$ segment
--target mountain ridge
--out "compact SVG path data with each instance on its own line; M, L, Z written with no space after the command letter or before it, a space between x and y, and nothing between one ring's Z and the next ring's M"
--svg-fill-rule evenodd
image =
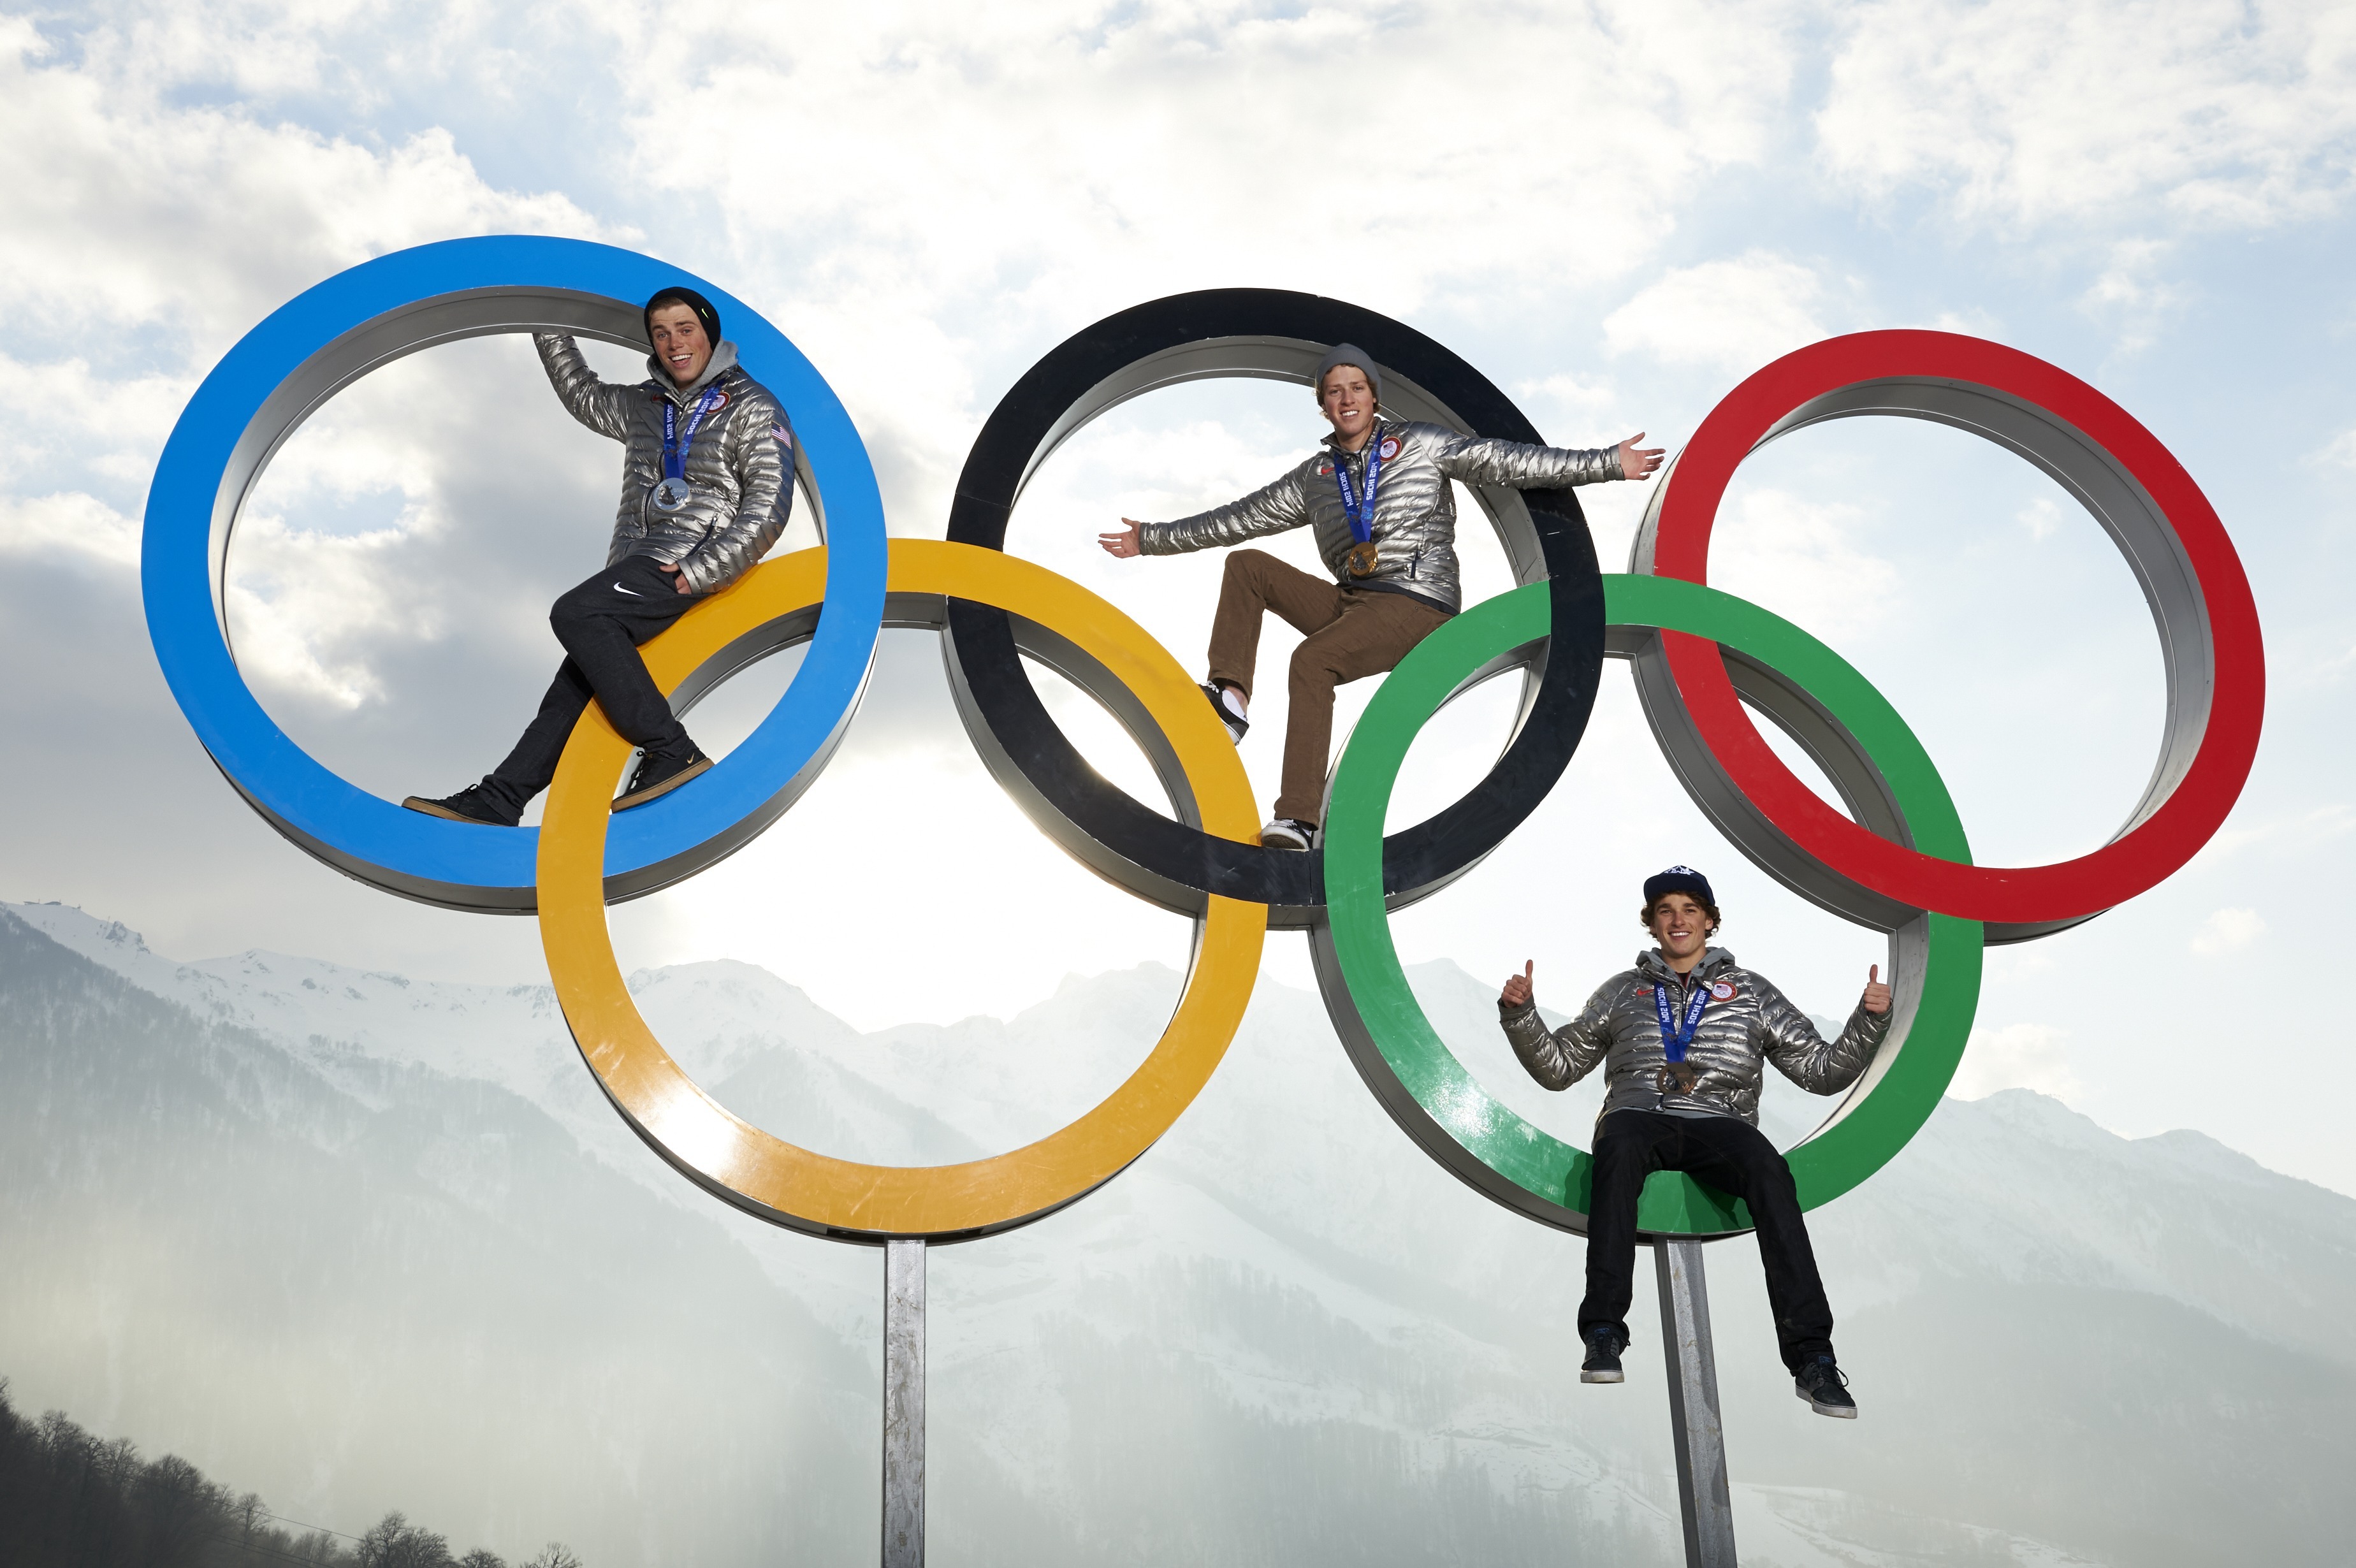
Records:
M1128 1173L1049 1221L970 1247L937 1249L932 1264L936 1514L945 1561L1087 1561L1164 1541L1169 1561L1454 1561L1427 1526L1444 1516L1489 1542L1491 1561L1556 1560L1547 1542L1585 1541L1575 1561L1674 1561L1674 1498L1642 1270L1630 1396L1580 1388L1564 1315L1578 1288L1578 1244L1480 1201L1404 1141L1355 1079L1312 995L1264 982L1223 1068L1171 1134ZM2305 1475L2330 1447L2313 1390L2339 1398L2351 1367L2331 1328L2356 1297L2356 1202L2272 1172L2197 1133L2124 1140L2053 1102L2023 1091L1946 1104L1881 1177L1811 1217L1873 1439L1809 1418L1774 1367L1753 1251L1743 1242L1708 1250L1744 1555L1756 1562L1911 1561L1907 1540L1991 1562L2188 1561L2235 1531L2290 1561L2344 1521L2319 1469L2311 1502L2271 1516L2201 1480L2174 1389L2148 1371L2193 1352L2249 1377L2265 1396L2221 1425L2258 1466L2208 1466L2240 1477ZM872 1255L769 1232L691 1190L622 1129L573 1053L547 987L455 987L263 953L176 965L121 927L54 906L0 906L0 921L160 1003L177 990L182 1053L225 1030L297 1094L230 1140L262 1149L327 1115L341 1139L321 1154L398 1200L386 1235L425 1235L422 1190L509 1226L532 1214L573 1235L618 1204L635 1246L714 1278L804 1327L771 1378L819 1370L810 1410L762 1441L824 1456L830 1498L810 1542L862 1540L870 1467L875 1299ZM854 1032L775 975L723 962L634 974L648 1018L734 1110L804 1123L873 1157L924 1158L936 1145L993 1150L1134 1064L1174 997L1179 976L1159 966L1071 979L1017 1018ZM1436 1026L1483 1080L1577 1136L1590 1108L1517 1081L1486 989L1454 968L1414 972ZM2115 1405L2152 1414L2103 1441L2152 1461L2104 1482L2114 1499L2042 1493ZM2059 1406L2019 1431L1980 1372L1981 1347L1999 1347L2049 1381ZM2081 1357L2047 1368L2037 1341L2063 1301L2140 1326L2124 1359L2072 1328ZM71 1346L72 1328L0 1297L1 1342ZM10 1140L93 1144L134 1167L154 1156L102 1120ZM504 1341L452 1303L416 1308L481 1358ZM637 1308L656 1340L706 1333L668 1294ZM582 1327L566 1338L581 1364L549 1378L602 1387L607 1351ZM13 1232L42 1232L54 1187L14 1184ZM57 1062L22 1021L0 1068L37 1075ZM594 1294L603 1264L541 1248L541 1267ZM312 1375L413 1415L398 1392L351 1381L332 1355ZM333 1314L359 1312L332 1285L287 1277ZM615 1549L617 1538L559 1521L538 1531ZM124 1320L187 1341L153 1303ZM1795 1099L1774 1113L1797 1128L1826 1102ZM774 1524L711 1546L732 1562ZM240 1199L259 1211L291 1202L268 1183ZM2105 1357L2146 1369L2141 1381L2108 1382ZM1268 1483L1285 1475L1312 1489L1289 1504ZM1206 1535L1200 1510L1215 1496L1229 1522ZM649 1408L698 1407L701 1392L684 1388ZM1972 1474L1947 1477L1952 1453L1978 1454ZM741 1499L728 1517L774 1518Z

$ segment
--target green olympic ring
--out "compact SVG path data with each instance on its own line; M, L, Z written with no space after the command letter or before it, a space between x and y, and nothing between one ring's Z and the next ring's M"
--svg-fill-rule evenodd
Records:
M1569 1231L1585 1232L1591 1157L1532 1125L1489 1095L1442 1042L1408 987L1391 935L1382 890L1382 829L1398 771L1416 735L1440 707L1488 677L1505 655L1547 636L1550 624L1544 583L1515 589L1465 612L1426 638L1389 676L1355 727L1335 772L1324 827L1327 921L1312 933L1321 986L1360 1074L1406 1132L1452 1173L1507 1207ZM1687 581L1643 575L1605 575L1606 619L1615 632L1679 632L1715 640L1754 681L1745 697L1778 694L1813 710L1885 786L1917 851L1969 864L1969 849L1954 804L1922 744L1892 707L1850 664L1806 633L1748 601ZM1921 1129L1953 1078L1971 1029L1981 984L1984 929L1979 922L1920 912L1890 933L1894 1021L1871 1066L1826 1123L1787 1153L1804 1210L1827 1202L1872 1176ZM1744 1205L1679 1173L1657 1172L1645 1184L1638 1224L1649 1235L1721 1236L1750 1228Z

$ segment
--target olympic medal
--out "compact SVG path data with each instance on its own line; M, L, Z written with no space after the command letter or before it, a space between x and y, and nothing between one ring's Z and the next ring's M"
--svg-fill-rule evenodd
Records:
M659 481L653 488L649 497L651 504L657 510L669 514L678 512L687 505L692 496L691 486L682 477L668 476Z
M1349 574L1356 579L1369 577L1376 571L1379 560L1378 548L1373 540L1355 543L1346 556L1345 564Z

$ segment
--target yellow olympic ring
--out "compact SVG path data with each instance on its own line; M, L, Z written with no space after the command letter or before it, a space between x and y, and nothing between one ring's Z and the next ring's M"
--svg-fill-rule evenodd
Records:
M1221 1061L1255 986L1268 920L1267 906L1211 896L1181 1000L1151 1054L1116 1091L1076 1121L1032 1145L991 1157L939 1168L882 1167L827 1157L787 1143L736 1117L706 1094L663 1049L630 998L606 928L601 875L612 793L632 749L593 703L572 735L547 798L537 867L539 920L553 986L577 1046L613 1104L651 1147L713 1194L776 1222L846 1240L951 1239L1011 1228L1080 1198L1134 1161L1175 1122ZM1190 780L1205 832L1257 843L1258 818L1248 780L1232 745L1193 680L1157 642L1108 603L1052 571L993 549L899 539L890 544L889 592L947 596L991 604L1055 631L1098 660L1139 698L1176 753ZM826 552L819 548L767 561L642 648L648 669L666 695L735 640L821 602Z

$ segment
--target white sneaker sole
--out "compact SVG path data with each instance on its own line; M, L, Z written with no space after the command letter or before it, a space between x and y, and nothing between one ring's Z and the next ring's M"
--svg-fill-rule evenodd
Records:
M1795 1395L1801 1400L1809 1403L1813 1412L1820 1415L1840 1419L1857 1419L1858 1411L1853 1404L1846 1408L1832 1406L1820 1403L1804 1388L1795 1382L1794 1388Z
M1624 1371L1581 1371L1580 1379L1581 1383L1615 1384L1624 1382Z

